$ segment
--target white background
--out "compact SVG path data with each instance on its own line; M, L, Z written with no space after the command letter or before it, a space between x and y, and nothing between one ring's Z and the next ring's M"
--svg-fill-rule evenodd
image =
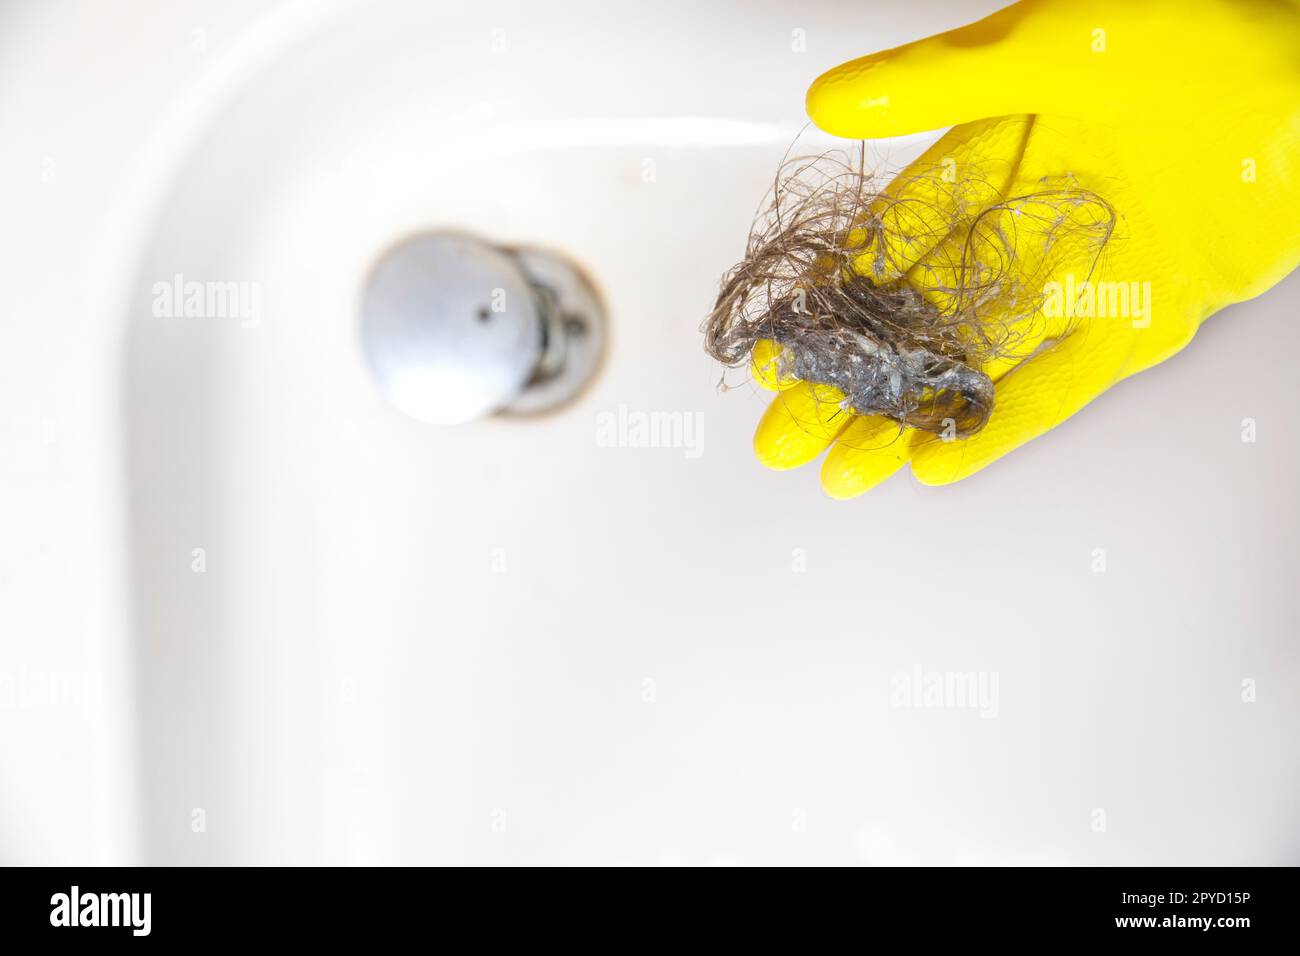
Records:
M134 2L9 3L0 8L0 801L0 859L6 862L1293 863L1300 859L1295 561L1297 279L1216 316L1175 359L1113 389L1069 423L967 482L932 490L901 474L865 498L838 504L820 494L814 469L773 475L753 463L748 443L763 400L751 387L720 393L697 326L801 117L807 82L840 60L963 23L994 8L982 3L486 4ZM610 306L612 346L602 377L578 405L547 420L438 429L405 419L372 388L358 350L356 291L374 256L401 234L445 225L560 248L590 270ZM258 329L152 318L147 289L178 270L193 278L261 282L266 313ZM619 408L703 415L703 451L599 447L596 416ZM997 710L895 707L895 675L914 670L997 674ZM192 548L206 550L208 572L192 573ZM1257 421L1258 441L1242 443L1242 419Z

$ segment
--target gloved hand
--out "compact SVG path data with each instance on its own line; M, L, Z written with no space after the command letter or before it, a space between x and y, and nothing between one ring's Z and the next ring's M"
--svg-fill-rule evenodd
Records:
M779 378L773 343L761 342L753 351L754 378L779 392L758 426L754 447L762 463L779 470L805 464L833 445L822 466L822 485L832 497L851 497L868 490L908 462L923 484L944 484L962 479L1059 424L1119 380L1157 364L1187 345L1201 322L1217 310L1268 290L1300 263L1300 0L1023 0L975 24L841 65L815 80L806 99L812 121L833 135L864 140L954 126L896 182L894 199L914 196L924 201L891 207L940 218L954 191L930 179L942 169L977 167L992 191L1008 196L1030 193L1043 178L1068 177L1107 200L1118 215L1117 229L1095 266L1060 262L1055 276L1068 293L1086 278L1098 292L1121 282L1140 295L1120 316L1039 317L1025 351L987 372L995 383L995 408L986 426L970 438L953 440L842 410L840 393L827 386ZM902 275L927 252L899 238L890 254ZM1142 309L1142 289L1149 289L1149 315Z

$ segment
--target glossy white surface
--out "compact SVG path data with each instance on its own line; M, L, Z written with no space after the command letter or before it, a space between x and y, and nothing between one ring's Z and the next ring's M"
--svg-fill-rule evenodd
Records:
M748 450L763 398L748 386L722 394L697 328L801 117L806 83L839 60L973 19L992 3L499 4L139 2L126 5L16 3L0 10L0 281L9 315L0 328L0 736L0 858L10 862L1275 863L1300 862L1297 615L1293 598L1300 448L1286 412L1297 403L1298 278L1211 321L1183 355L1114 389L1073 421L965 484L932 490L901 476L852 504L823 498L814 472L764 473ZM406 419L373 387L359 343L359 291L376 256L397 238L434 227L561 249L590 272L610 308L610 353L601 378L577 405L545 419L443 429ZM153 286L176 276L257 284L261 319L157 317ZM985 675L981 707L898 706L916 671ZM676 414L676 447L634 447L638 415ZM1215 408L1187 399L1208 379L1221 382ZM1258 441L1242 443L1242 419L1256 419Z

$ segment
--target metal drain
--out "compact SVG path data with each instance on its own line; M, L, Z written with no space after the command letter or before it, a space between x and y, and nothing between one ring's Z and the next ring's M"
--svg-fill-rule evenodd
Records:
M381 389L398 408L417 419L438 424L460 424L492 414L524 415L544 412L568 402L594 377L605 345L605 318L599 297L580 271L566 260L542 249L498 247L460 232L427 233L405 241L386 252L372 271L364 296L362 326L363 351Z

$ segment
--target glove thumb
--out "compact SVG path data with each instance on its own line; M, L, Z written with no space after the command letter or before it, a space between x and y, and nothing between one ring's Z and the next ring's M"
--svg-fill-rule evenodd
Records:
M1035 83L1026 68L1033 59L1017 52L1024 45L1029 4L1015 4L967 26L845 63L818 77L807 94L807 112L816 125L832 135L857 139L890 137L911 134L995 116L1041 112L1042 103L1035 103Z

